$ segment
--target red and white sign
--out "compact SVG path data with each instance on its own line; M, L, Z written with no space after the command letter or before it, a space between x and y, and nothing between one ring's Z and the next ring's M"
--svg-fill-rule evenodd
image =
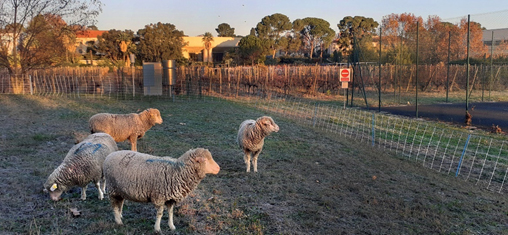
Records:
M340 69L340 81L343 82L350 82L350 78L351 76L350 69Z

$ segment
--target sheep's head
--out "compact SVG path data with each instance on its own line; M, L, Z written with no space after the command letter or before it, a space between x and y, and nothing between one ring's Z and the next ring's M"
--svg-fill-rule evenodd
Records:
M149 113L150 119L155 124L161 124L163 123L163 119L162 118L159 110L158 109L154 109L150 108L151 109L147 109L148 113Z
M279 127L274 121L271 117L267 116L263 116L259 118L258 117L257 121L265 131L266 133L277 132L279 131Z
M202 177L207 174L216 174L220 171L220 167L219 166L214 160L211 154L208 149L200 148L196 148L198 149L191 150L191 158L193 162L199 164L201 169Z
M44 192L50 193L49 194L50 198L54 201L59 201L60 199L61 194L65 191L66 191L66 187L63 186L56 183L51 184L47 182L46 182L44 186Z

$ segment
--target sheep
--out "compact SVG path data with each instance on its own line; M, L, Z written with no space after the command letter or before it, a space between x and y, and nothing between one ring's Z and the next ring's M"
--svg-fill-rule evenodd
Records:
M146 131L147 131L156 124L162 124L163 120L162 120L159 109L150 108L140 113L121 114L99 113L92 116L89 120L89 125L91 133L104 132L112 136L116 142L122 142L126 140L130 142L132 151L137 151L137 139L143 137Z
M279 132L279 126L275 123L271 117L267 116L261 116L256 121L252 120L246 120L241 123L236 140L240 147L244 152L244 159L246 166L246 172L250 172L250 168L251 154L253 154L252 161L254 172L257 172L257 160L260 153L263 147L264 143L264 138L273 132Z
M81 200L86 200L86 191L88 183L94 182L99 192L98 197L101 201L104 197L105 189L105 184L102 165L107 155L118 150L117 144L111 136L105 133L96 133L88 136L82 141L72 147L67 154L63 161L49 176L47 180L44 184L44 191L49 193L50 197L53 201L59 201L62 193L74 186L81 186Z
M168 224L171 230L176 229L173 223L173 208L175 204L181 201L193 190L194 190L206 174L217 174L220 169L219 165L214 161L211 154L207 149L201 148L189 150L177 159L169 157L159 157L133 151L125 150L115 152L108 155L103 165L108 186L110 200L113 211L115 222L122 226L122 213L124 200L128 200L138 202L150 202L157 208L156 221L154 226L155 232L160 232L160 222L166 205L169 215Z

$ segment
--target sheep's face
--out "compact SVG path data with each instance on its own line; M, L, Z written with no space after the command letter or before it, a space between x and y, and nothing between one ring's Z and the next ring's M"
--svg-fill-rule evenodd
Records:
M150 116L154 123L158 124L162 124L163 123L163 119L162 118L159 110L157 109L149 109Z
M260 118L260 122L264 129L269 133L274 132L278 132L279 130L279 126L275 123L271 117L270 117L265 116Z
M49 193L50 198L54 201L59 201L60 199L61 194L65 191L65 188L64 188L60 186L60 187L55 183L50 186L45 186L45 187L44 191Z
M197 149L195 153L199 155L195 158L195 161L201 165L202 172L205 174L218 174L220 170L220 166L216 163L212 157L211 153L206 149Z

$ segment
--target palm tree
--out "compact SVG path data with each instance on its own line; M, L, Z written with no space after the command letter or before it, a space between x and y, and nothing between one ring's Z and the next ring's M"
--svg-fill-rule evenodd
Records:
M211 42L214 41L212 34L210 32L206 32L203 37L202 40L204 44L205 49L207 53L207 55L208 56L204 57L204 62L213 62L213 61L210 55L210 51L212 44Z

